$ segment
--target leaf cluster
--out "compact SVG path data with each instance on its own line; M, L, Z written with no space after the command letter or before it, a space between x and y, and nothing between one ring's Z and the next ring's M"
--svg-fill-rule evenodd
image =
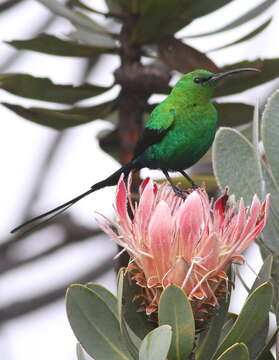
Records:
M79 86L56 84L46 78L40 78L25 74L16 73L2 74L0 78L0 88L18 96L51 103L51 107L26 107L16 104L2 103L9 109L27 120L59 130L84 124L100 118L112 122L116 129L100 135L99 139L101 148L120 160L120 145L122 140L119 128L125 120L119 117L123 92L128 90L130 97L134 95L142 116L151 110L147 102L150 95L160 92L166 94L169 90L168 82L173 70L185 73L197 68L203 68L216 72L244 66L261 68L262 74L250 74L245 77L245 82L232 79L217 90L216 97L234 94L264 83L277 77L279 63L279 59L245 61L220 68L205 54L187 44L187 38L213 37L218 34L237 28L261 15L275 4L276 0L266 0L248 11L226 25L208 32L177 39L174 34L186 27L195 20L213 12L229 4L232 0L205 1L179 0L172 1L164 0L106 0L107 12L103 13L86 5L80 0L72 0L64 4L56 0L37 0L53 13L70 21L74 28L72 32L63 37L42 33L30 39L9 41L8 44L19 50L27 50L55 56L80 57L91 60L98 58L103 54L120 57L120 70L115 72L115 81L109 88L91 83L86 83ZM246 104L225 103L217 104L221 120L226 113L227 124L235 126L245 123L252 113L252 107ZM109 101L92 106L76 105L81 101L89 98L95 101L95 97L108 91L118 83L123 89ZM254 30L229 44L225 44L222 48L231 46L249 40L265 29L271 21L271 16ZM64 108L55 109L55 103L70 105ZM151 65L143 65L143 58L148 58L152 61ZM107 21L107 27L101 24L100 17Z
M274 255L273 272L272 280L276 289L273 306L275 312L279 302L278 293L278 275L279 265L278 261L279 251L279 167L278 163L279 129L278 113L279 103L279 93L277 90L269 99L266 105L261 118L257 107L255 109L253 125L244 130L244 134L236 130L227 128L220 128L217 133L213 149L213 165L218 184L222 189L227 185L238 200L242 196L248 205L255 193L262 198L269 193L271 196L271 204L267 223L262 236L258 242L264 259L269 254ZM247 137L247 133L252 141L250 141Z
M85 360L85 352L94 359L141 360L178 360L185 359L208 360L253 359L258 360L273 359L270 350L277 332L267 341L268 321L268 316L272 302L273 288L270 283L272 263L272 257L268 256L249 294L242 310L239 315L228 313L229 300L222 299L217 315L211 321L207 329L200 333L196 333L191 304L183 291L175 285L168 286L161 295L159 305L157 321L152 320L143 313L136 311L137 303L135 296L136 285L131 283L123 270L120 271L118 281L118 293L116 297L100 285L93 283L85 285L72 285L68 290L66 300L68 318L72 328L79 342L78 349L78 360Z

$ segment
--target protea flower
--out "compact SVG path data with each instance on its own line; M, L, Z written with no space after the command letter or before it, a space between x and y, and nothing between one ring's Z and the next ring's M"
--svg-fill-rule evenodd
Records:
M130 192L130 180L127 188L122 177L118 183L116 195L116 222L107 221L102 227L115 241L128 251L131 259L127 271L141 288L143 298L141 310L145 310L148 315L157 311L159 298L163 289L170 284L174 284L182 288L191 302L196 321L203 320L209 317L212 309L218 307L218 299L228 291L228 277L227 272L231 263L244 263L244 258L241 254L260 233L265 226L269 203L268 195L262 205L255 194L250 208L245 208L243 200L238 203L229 204L227 191L212 205L205 190L201 188L190 192L185 201L176 196L168 184L159 185L147 178L141 186L139 203L132 204Z

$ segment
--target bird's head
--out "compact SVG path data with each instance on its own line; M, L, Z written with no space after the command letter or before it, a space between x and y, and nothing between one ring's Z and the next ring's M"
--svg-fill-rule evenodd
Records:
M245 72L252 71L260 72L260 70L253 68L241 68L239 69L235 69L224 72L218 73L213 73L209 71L205 70L196 70L186 74L178 81L174 87L172 92L176 95L191 97L199 98L203 101L211 98L214 90L218 84L220 80L224 79L225 77L235 75L241 72Z

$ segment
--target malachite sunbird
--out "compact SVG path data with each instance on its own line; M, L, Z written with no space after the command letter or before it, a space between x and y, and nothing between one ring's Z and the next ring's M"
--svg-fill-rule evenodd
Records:
M47 212L27 221L21 225L13 229L12 233L33 222L51 215L55 216L64 211L84 197L93 192L108 186L116 185L122 173L127 177L131 170L139 170L146 167L150 169L159 169L163 172L176 194L183 197L185 196L185 192L176 187L169 175L168 171L178 171L191 183L192 187L196 186L192 179L188 176L184 170L195 164L208 150L212 144L215 136L217 125L217 112L214 106L211 102L214 90L220 80L228 76L248 71L259 71L258 69L252 68L241 68L215 74L205 70L198 70L185 74L176 84L166 99L156 106L150 115L146 123L142 134L136 146L133 159L111 175L102 181L95 184L87 191L67 202Z

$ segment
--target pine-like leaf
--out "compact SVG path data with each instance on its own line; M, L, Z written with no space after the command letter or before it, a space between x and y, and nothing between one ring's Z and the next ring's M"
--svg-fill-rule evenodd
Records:
M9 73L7 74L0 74L0 88L1 88L15 95L19 96L43 101L67 104L73 104L81 100L82 100L99 95L110 89L110 87L105 87L89 84L85 84L78 86L55 84L49 79L36 77L27 74L13 73Z
M59 109L56 110L37 107L28 108L18 105L11 104L7 103L1 103L6 107L22 117L26 119L41 125L46 126L58 130L62 130L71 127L85 124L94 120L98 119L102 119L106 117L112 111L115 104L114 100L98 105L87 107L77 107L70 109L63 110Z

